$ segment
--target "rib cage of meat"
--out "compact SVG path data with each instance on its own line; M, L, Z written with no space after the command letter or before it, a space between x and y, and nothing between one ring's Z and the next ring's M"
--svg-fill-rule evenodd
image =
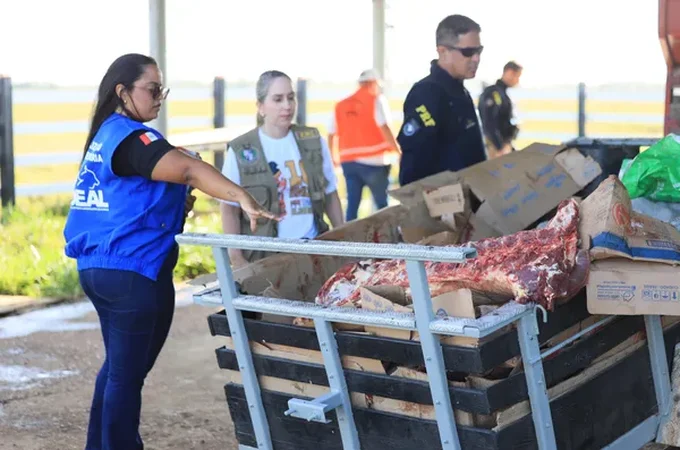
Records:
M462 264L435 262L426 262L425 267L432 297L460 288L469 288L481 291L512 296L520 303L537 302L552 311L555 300L573 295L585 284L589 263L587 251L578 251L578 237L579 205L573 198L560 203L556 214L545 228L522 231L506 236L465 243L461 246L477 248L478 257ZM324 283L316 297L316 304L342 306L351 304L356 307L361 307L359 287L390 285L403 287L410 296L409 284L404 260L368 260L346 265Z

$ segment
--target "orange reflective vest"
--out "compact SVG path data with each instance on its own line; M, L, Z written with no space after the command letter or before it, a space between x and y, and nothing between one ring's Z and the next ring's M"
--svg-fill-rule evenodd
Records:
M339 157L341 163L354 161L361 158L368 158L382 155L393 150L375 120L375 111L376 97L366 89L361 88L351 96L339 102L335 108L336 130L338 138Z

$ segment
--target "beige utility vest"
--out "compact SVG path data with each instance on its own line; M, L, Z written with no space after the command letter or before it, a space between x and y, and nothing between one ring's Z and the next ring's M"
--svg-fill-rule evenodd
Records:
M280 214L277 183L272 173L262 147L257 127L231 141L229 145L235 153L240 176L240 185L244 188L265 208L278 215ZM325 190L328 184L323 172L323 155L320 135L317 129L298 125L292 125L291 130L295 138L301 157L301 169L307 176L308 191L311 199L315 225L319 234L328 230L330 226L324 221L325 205ZM277 237L278 233L277 222L266 219L258 219L258 226L254 234L258 236ZM250 229L250 221L244 211L240 209L240 233L246 235L253 234ZM246 260L250 262L263 258L272 254L267 252L242 250Z

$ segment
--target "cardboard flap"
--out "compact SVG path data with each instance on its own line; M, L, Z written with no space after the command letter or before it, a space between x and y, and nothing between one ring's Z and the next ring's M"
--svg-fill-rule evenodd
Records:
M576 148L571 148L561 152L554 157L556 161L572 178L580 187L584 187L598 177L602 173L602 169L596 161L589 156L585 157Z
M553 157L562 151L566 148L564 145L557 145L542 143L533 143L523 149L522 152L528 152L528 153L545 155Z
M476 318L476 311L474 306L472 290L467 289L460 289L447 292L432 299L432 304L435 315L439 317L455 317Z
M460 232L448 231L442 231L444 232L437 233L424 238L416 243L422 245L439 246L454 245L459 244Z
M360 291L363 309L375 311L384 311L406 313L412 312L412 310L406 306L409 302L404 289L397 286L373 286L371 287L360 287Z
M439 188L423 191L424 199L431 217L440 217L465 211L466 204L462 185L459 183L442 186Z
M397 200L402 204L406 206L414 206L424 201L424 192L434 190L444 186L459 183L462 177L456 173L449 171L445 171L408 184L399 188L389 191L388 194Z
M616 176L611 175L601 183L595 191L582 202L579 229L581 236L587 236L592 244L590 251L591 258L595 260L616 257L621 257L642 261L656 261L674 265L680 264L680 232L671 225L655 218L632 211L631 200L625 187Z
M478 240L494 237L499 237L503 234L498 230L492 227L488 222L478 215L471 215L464 229L460 239L460 243L463 243L471 241L480 241Z

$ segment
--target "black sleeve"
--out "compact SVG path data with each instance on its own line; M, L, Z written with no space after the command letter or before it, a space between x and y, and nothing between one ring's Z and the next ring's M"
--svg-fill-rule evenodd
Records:
M412 153L421 152L423 148L433 149L437 147L438 135L438 121L443 121L441 103L442 93L431 83L415 84L403 104L403 123L397 138L403 153Z
M499 151L502 148L504 143L500 129L499 117L500 109L502 105L502 97L498 91L490 87L484 92L480 98L478 107L483 128L484 134Z
M167 140L158 137L151 132L144 130L138 130L126 137L119 145L114 152L112 159L112 169L115 174L119 176L141 176L151 180L151 174L158 161L167 153L174 148Z

